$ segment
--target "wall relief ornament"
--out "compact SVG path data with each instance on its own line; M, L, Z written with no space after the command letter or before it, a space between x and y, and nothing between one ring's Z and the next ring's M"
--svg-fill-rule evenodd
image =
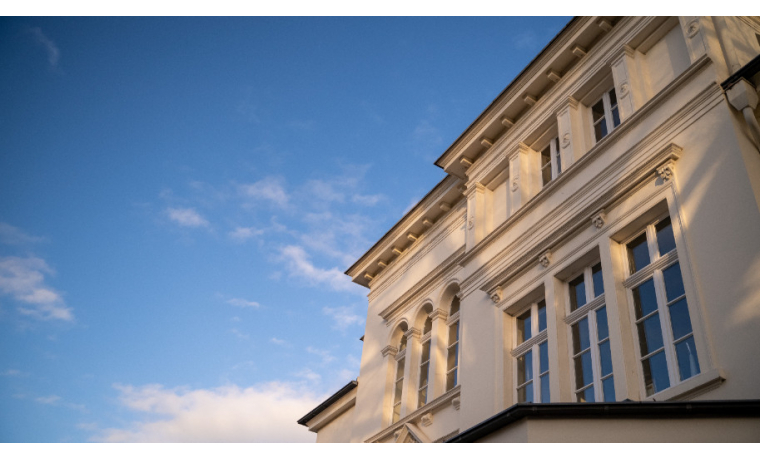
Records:
M689 38L693 38L699 31L699 24L697 20L693 20L695 21L690 22L687 27L687 35Z
M561 144L563 149L568 147L570 144L571 138L570 133L564 133L562 137L562 142Z
M551 262L551 252L549 251L544 252L539 258L539 263L545 268L549 266Z
M497 286L493 293L490 296L491 300L496 304L500 302L503 298L503 292L501 287Z
M674 177L675 161L670 159L668 162L657 168L656 172L658 176L660 176L664 182L670 181Z
M519 187L519 178L515 178L514 180L513 178L511 189L514 193L515 190L516 192Z
M627 96L629 92L629 86L628 82L623 82L620 86L619 90L620 96L621 98Z
M430 413L424 414L421 418L421 424L426 427L432 425L433 421L433 416L432 412L428 412Z
M593 217L592 218L592 222L593 226L597 229L601 229L604 225L606 221L606 215L604 211L603 210Z

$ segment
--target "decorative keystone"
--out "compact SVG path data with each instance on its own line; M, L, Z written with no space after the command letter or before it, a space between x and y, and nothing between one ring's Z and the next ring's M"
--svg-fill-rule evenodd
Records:
M490 297L492 301L494 304L498 304L502 299L503 301L503 291L501 287L502 286L497 286L493 293L491 293Z
M658 176L660 176L664 182L668 182L673 178L674 174L675 164L675 160L671 159L661 166L657 168L656 172Z
M507 128L508 129L514 126L515 122L514 120L507 117L503 117L501 120L501 124Z
M421 424L426 427L432 425L433 421L433 416L432 412L431 412L424 414L421 418Z
M539 263L545 268L549 266L551 262L551 258L552 254L551 254L550 250L548 250L542 254L539 258Z
M455 410L459 410L460 409L461 401L459 396L453 398L451 402Z
M601 229L604 225L606 221L606 213L602 210L591 219L593 226L597 229Z
M381 350L381 352L383 357L387 357L389 355L394 358L398 352L398 348L394 347L396 346L389 345L385 347Z

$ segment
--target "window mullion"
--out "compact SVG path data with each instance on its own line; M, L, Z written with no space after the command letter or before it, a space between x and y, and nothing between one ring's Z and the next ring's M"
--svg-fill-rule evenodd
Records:
M605 122L607 126L607 130L608 134L611 133L614 128L612 117L611 103L609 95L609 92L605 92L603 96L603 103L605 115Z
M667 305L667 300L663 274L661 270L654 271L654 280L656 299L657 297L658 310L660 314L660 324L662 332L663 344L666 357L669 378L672 386L680 381L677 371L677 362L675 354L670 316Z
M592 381L594 385L594 389L595 401L599 402L604 400L601 382L601 366L599 354L599 343L596 316L596 312L594 311L588 313L589 323L589 338L592 363Z

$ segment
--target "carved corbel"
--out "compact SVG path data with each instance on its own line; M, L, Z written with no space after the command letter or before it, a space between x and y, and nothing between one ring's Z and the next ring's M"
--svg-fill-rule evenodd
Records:
M594 216L593 216L591 220L593 225L596 229L601 229L604 225L606 221L606 214L603 209L601 211Z
M447 319L448 315L446 311L442 309L435 309L427 316L432 320L430 321L434 321L439 318L443 320L444 321Z
M381 350L382 355L385 359L389 354L391 357L395 357L398 352L398 348L394 346L390 345L388 345Z
M451 402L455 410L459 410L460 409L461 401L459 396L453 398Z
M551 262L551 258L552 254L550 250L546 250L539 258L539 264L545 268L549 266Z
M656 169L656 174L665 182L669 181L673 178L675 170L675 160L671 159Z
M433 421L433 416L432 412L431 412L424 414L421 418L420 423L421 421L421 425L426 427L432 425Z
M497 304L503 300L503 291L501 287L502 286L497 286L494 290L490 295L491 299L494 304Z

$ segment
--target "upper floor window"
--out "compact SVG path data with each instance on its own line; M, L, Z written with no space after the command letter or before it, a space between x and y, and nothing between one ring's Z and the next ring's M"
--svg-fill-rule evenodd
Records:
M620 124L620 119L615 91L614 88L603 94L601 98L591 106L591 110L595 141L598 142L608 134L616 127Z
M422 347L420 361L418 396L418 408L421 407L427 403L428 395L429 376L430 356L432 321L428 316L425 321L423 328Z
M570 304L570 311L577 311L581 315L571 326L573 366L576 402L615 401L614 383L607 317L607 312L603 297L604 292L602 269L600 262L586 268L568 283Z
M458 381L459 342L459 316L460 300L456 294L452 300L449 315L449 324L448 339L447 356L446 391L453 389L457 385Z
M639 347L639 352L646 395L649 396L700 373L700 368L688 306L670 217L664 216L659 220L647 225L643 232L637 235L626 244L630 277L623 283L630 289L630 298L633 304Z
M401 335L398 345L398 351L396 355L396 369L394 383L393 406L391 425L400 419L402 398L404 381L405 365L405 352L407 340L406 333L408 329L405 324L400 325Z
M550 141L540 152L541 164L541 170L542 186L546 186L549 182L559 176L562 170L560 151L558 145L558 138L554 137Z
M546 311L546 304L543 299L531 305L525 312L517 316L516 323L516 336L518 349L523 344L528 344L523 352L516 356L517 386L517 402L550 402L548 349Z

